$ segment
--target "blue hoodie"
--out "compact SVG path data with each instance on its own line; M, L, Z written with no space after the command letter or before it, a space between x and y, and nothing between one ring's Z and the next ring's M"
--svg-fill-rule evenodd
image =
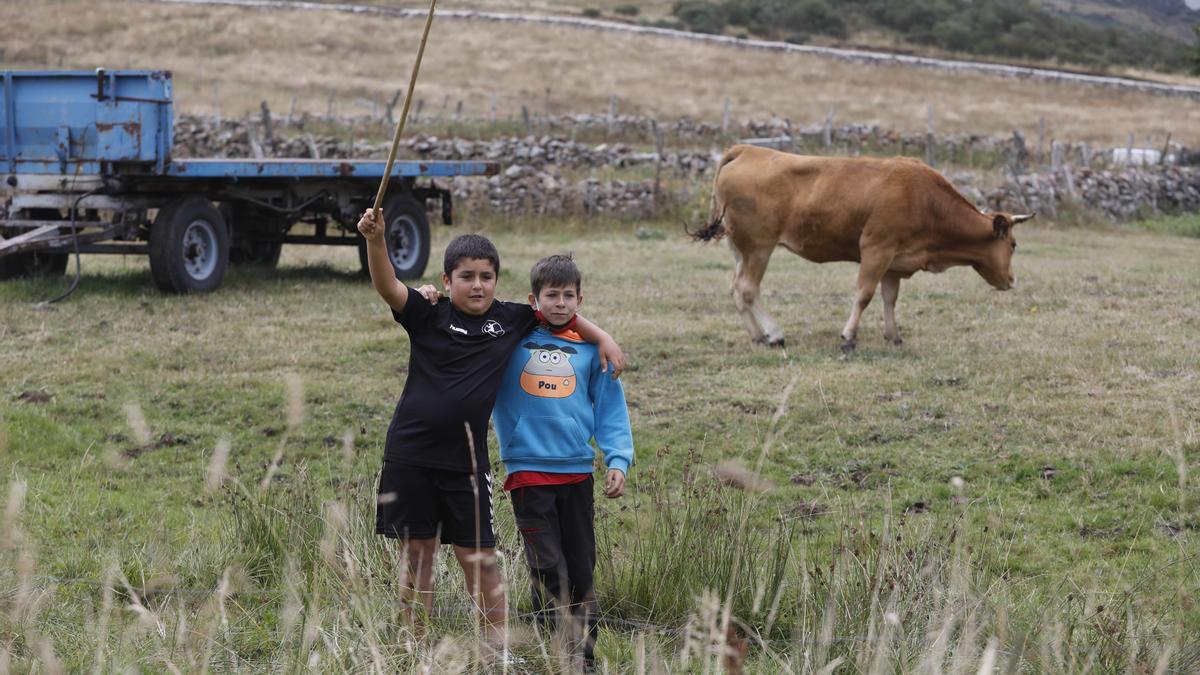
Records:
M631 430L622 385L600 370L598 349L570 331L555 335L541 325L529 333L510 357L493 411L493 420L500 445L500 455L508 472L533 471L552 473L592 473L595 454L590 442L594 438L609 469L618 469L627 475L634 456Z

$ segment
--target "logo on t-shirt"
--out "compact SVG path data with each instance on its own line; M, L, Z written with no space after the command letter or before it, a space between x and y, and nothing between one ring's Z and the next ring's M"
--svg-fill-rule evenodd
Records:
M460 333L467 336L468 332L467 329L463 328L457 326L450 322L449 326L450 330Z
M576 373L570 362L570 357L578 352L570 346L560 346L550 343L544 345L533 342L527 342L521 346L530 350L530 357L523 369L520 379L520 385L525 392L534 396L545 398L563 398L571 395L575 391Z
M482 328L483 332L494 337L498 337L504 335L505 331L499 322L492 320L488 320Z

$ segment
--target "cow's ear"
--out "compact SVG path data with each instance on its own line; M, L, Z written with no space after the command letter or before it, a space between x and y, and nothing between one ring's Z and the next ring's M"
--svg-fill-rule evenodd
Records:
M993 237L996 239L1004 239L1008 234L1011 228L1012 223L1006 215L1002 214L996 214L993 220Z

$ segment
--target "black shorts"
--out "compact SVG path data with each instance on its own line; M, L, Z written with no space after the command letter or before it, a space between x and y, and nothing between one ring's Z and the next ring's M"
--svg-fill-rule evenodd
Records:
M441 542L472 548L495 548L491 477L489 472L480 472L473 487L471 473L399 464L385 460L380 475L377 501L376 533L393 538L427 539L440 536Z

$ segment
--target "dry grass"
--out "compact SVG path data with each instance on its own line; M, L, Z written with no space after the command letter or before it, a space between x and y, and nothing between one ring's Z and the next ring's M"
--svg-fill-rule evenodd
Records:
M445 20L434 27L418 90L428 113L463 99L466 114L485 115L495 95L501 116L518 114L523 103L536 112L603 112L617 95L621 112L720 120L726 96L731 99L735 118L787 117L802 125L822 120L832 107L838 120L880 124L906 131L923 131L931 102L938 131L1008 134L1016 128L1031 136L1044 116L1049 137L1123 146L1130 132L1159 145L1169 132L1176 141L1194 145L1200 138L1200 107L1191 101L1077 86L849 63L798 55L760 52L667 39L570 29ZM0 31L5 67L134 67L171 69L175 74L176 98L183 111L210 112L217 87L223 114L251 112L265 98L277 110L287 110L294 95L301 110L326 112L332 94L340 113L366 113L370 102L385 100L406 83L420 21L361 17L345 14L308 11L272 11L65 0L58 2L10 2L0 5Z
M787 351L751 347L727 295L732 260L724 247L694 245L679 237L639 240L628 227L585 221L516 231L497 222L476 222L505 255L500 297L521 297L527 266L547 252L573 249L585 272L589 314L620 338L632 359L625 379L639 456L627 500L597 503L601 602L611 617L662 624L675 643L644 649L623 623L602 631L602 653L620 673L639 661L667 663L668 672L715 665L728 621L771 642L752 648L750 672L809 672L842 657L864 672L969 671L995 657L1004 671L1075 672L1098 652L1096 672L1114 672L1128 662L1149 673L1181 626L1196 625L1197 421L1197 241L1152 234L1061 229L1042 223L1020 232L1016 291L994 293L969 270L918 275L904 285L898 312L906 346L883 345L877 305L868 312L858 355L840 362L836 336L848 308L854 265L812 265L782 252L773 259L764 290L790 341ZM49 312L31 304L63 286L63 278L0 286L0 455L10 476L0 483L0 503L9 503L0 536L0 642L18 671L60 659L68 671L163 667L300 671L315 657L322 671L405 671L430 662L440 672L467 649L441 644L407 650L388 583L396 552L370 533L373 493L384 430L404 376L407 343L357 269L354 251L295 246L275 273L235 270L215 295L167 298L154 291L141 258L88 257L81 292ZM729 490L704 479L723 461L759 459L773 490L750 498L749 528ZM515 611L522 611L523 574L509 505L496 507ZM440 608L462 608L461 576L439 562ZM438 618L436 637L471 639L466 614ZM168 433L188 443L153 446L117 465L103 459ZM153 594L147 589L164 577L205 593ZM437 252L462 226L434 231ZM740 568L746 580L730 600L728 582ZM79 579L57 587L37 574ZM21 397L27 390L47 393L42 403Z

